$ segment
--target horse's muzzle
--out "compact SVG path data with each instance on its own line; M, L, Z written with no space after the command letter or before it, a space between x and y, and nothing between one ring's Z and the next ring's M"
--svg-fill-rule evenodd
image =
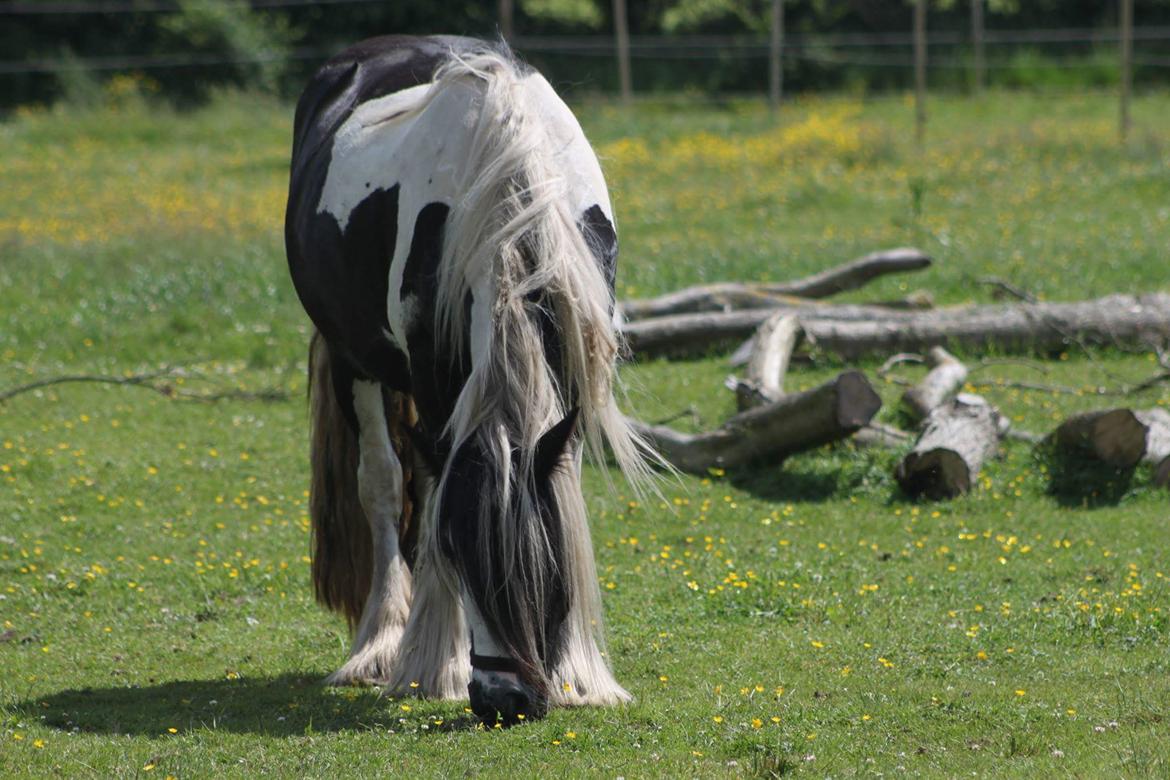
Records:
M523 721L539 719L545 716L548 710L548 701L517 676L475 670L468 687L471 709L487 727L491 728L498 724L507 727Z

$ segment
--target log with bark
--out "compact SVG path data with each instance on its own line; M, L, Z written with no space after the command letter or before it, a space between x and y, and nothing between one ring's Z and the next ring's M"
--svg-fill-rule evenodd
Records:
M791 454L846 437L871 421L881 405L881 400L864 375L856 371L846 371L831 381L808 391L786 395L778 400L733 416L716 430L695 434L686 434L665 426L631 421L632 425L670 463L680 470L703 475L709 468L737 466L763 460L781 460Z
M873 279L886 274L918 270L928 267L932 262L929 256L914 248L901 248L869 254L848 263L800 280L780 283L758 283L750 284L727 282L696 286L650 299L635 299L621 302L618 307L622 318L628 321L683 313L728 311L742 309L772 308L799 299L818 299L861 287Z
M945 307L927 311L892 311L873 306L844 306L811 303L780 308L797 316L808 340L826 351L848 359L905 351L920 351L946 344L970 348L991 348L1001 352L1056 351L1077 343L1097 343L1124 346L1141 345L1170 339L1170 293L1155 293L1141 296L1113 295L1081 302L1000 304ZM705 351L715 345L744 339L773 313L767 309L730 312L677 315L628 323L621 328L634 357Z
M927 354L927 360L930 370L920 382L906 390L902 397L902 402L915 422L925 419L931 411L957 392L966 380L969 372L965 365L941 346L931 347Z
M970 491L984 462L995 453L1002 430L1001 419L996 409L980 396L959 393L954 399L935 408L926 419L922 432L912 451L901 460L895 469L895 478L906 493L912 496L923 496L935 500L952 498Z

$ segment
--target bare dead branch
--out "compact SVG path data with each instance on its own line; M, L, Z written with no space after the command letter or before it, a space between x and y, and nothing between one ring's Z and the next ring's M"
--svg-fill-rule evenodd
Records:
M877 370L877 374L884 378L895 366L907 363L924 363L926 360L922 355L914 353L899 353L888 357Z
M120 377L112 376L82 374L56 376L13 387L0 393L0 404L19 395L50 387L66 384L91 383L140 388L157 393L171 399L200 402L212 402L224 400L237 400L270 402L286 400L289 396L287 392L274 388L266 388L255 391L231 389L204 392L177 388L171 380L186 377L187 371L179 366Z
M859 429L850 439L859 446L868 447L899 448L911 443L914 439L914 435L898 428L873 421Z
M999 294L993 294L993 298L1001 298L1007 296L1029 303L1036 303L1038 299L1035 295L997 276L984 276L976 280L979 284L995 288Z
M902 397L902 402L916 422L922 420L933 410L958 391L966 380L968 375L968 369L964 364L940 346L929 349L927 360L930 370L920 382L907 390Z
M685 313L767 308L794 303L794 299L820 299L844 291L858 288L881 275L917 270L928 267L933 261L918 249L901 248L866 255L851 262L802 279L790 282L745 284L732 282L716 283L691 287L655 298L623 301L619 305L620 315L628 321Z

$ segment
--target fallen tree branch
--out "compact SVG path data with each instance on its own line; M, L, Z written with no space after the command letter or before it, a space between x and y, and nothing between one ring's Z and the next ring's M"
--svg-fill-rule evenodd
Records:
M1030 303L1036 303L1038 299L1031 293L999 277L993 276L980 277L976 280L979 284L995 288L999 294L993 294L993 298L1001 298L1006 295L1019 300Z
M902 402L915 422L925 419L931 411L957 392L967 378L968 370L964 364L940 346L931 347L927 355L927 362L931 368L922 381L906 390L902 397Z
M93 375L64 375L36 381L14 387L0 393L0 402L4 402L12 398L25 393L53 386L70 383L95 383L125 386L136 386L162 393L156 386L147 383L160 377L171 376L167 371L122 377L99 376Z
M202 402L212 402L222 400L256 400L268 402L285 400L290 396L287 392L274 388L267 388L256 391L233 389L208 392L191 391L177 388L173 383L159 380L185 378L186 374L182 369L171 368L162 370L120 377L97 375L63 375L35 381L0 392L0 404L25 393L64 384L91 383L143 388L172 399Z
M1003 438L1022 442L1035 445L1045 440L1045 435L1031 431L1011 427L1003 434Z
M1118 387L1097 386L1093 387L1077 387L1062 385L1030 382L1021 380L997 379L993 381L970 382L974 387L987 389L996 388L1010 388L1065 395L1111 397L1124 397L1133 396L1170 382L1170 372L1161 372L1134 384L1124 384Z
M901 248L870 254L848 263L802 279L789 282L748 284L729 282L700 285L650 299L637 299L620 302L618 307L622 317L628 321L685 313L767 308L792 302L793 298L816 299L828 297L837 293L858 288L881 275L918 270L930 266L931 258L917 249Z
M783 385L791 356L802 335L798 321L794 316L778 312L764 322L756 332L747 365L745 380L728 379L736 393L738 409L742 411L777 400L784 394Z
M991 348L1006 352L1062 350L1073 344L1090 342L1117 346L1150 343L1170 339L1170 294L1158 293L1140 296L1116 295L1080 302L945 307L929 311L893 312L872 307L792 306L810 342L845 359L895 352L920 351L943 344L969 348ZM678 315L627 323L622 329L632 354L637 357L701 351L734 339L744 339L772 314L771 310ZM861 317L845 317L840 314L860 315L866 310Z
M860 446L867 447L899 448L911 443L914 439L913 434L895 427L880 423L871 422L854 433L851 440Z
M785 396L778 400L732 417L716 430L695 434L682 433L668 427L631 420L633 427L671 464L683 471L703 475L709 468L736 466L762 460L781 460L788 455L846 437L871 421L881 405L881 400L864 375L856 371L846 371L834 379L814 389Z

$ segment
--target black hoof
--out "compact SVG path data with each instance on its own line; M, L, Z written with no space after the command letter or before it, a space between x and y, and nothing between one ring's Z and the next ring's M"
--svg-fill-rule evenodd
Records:
M474 678L468 686L471 709L486 727L494 728L497 724L506 727L519 723L544 717L548 710L547 700L538 696L532 688L522 682L515 682L493 674L486 683Z

